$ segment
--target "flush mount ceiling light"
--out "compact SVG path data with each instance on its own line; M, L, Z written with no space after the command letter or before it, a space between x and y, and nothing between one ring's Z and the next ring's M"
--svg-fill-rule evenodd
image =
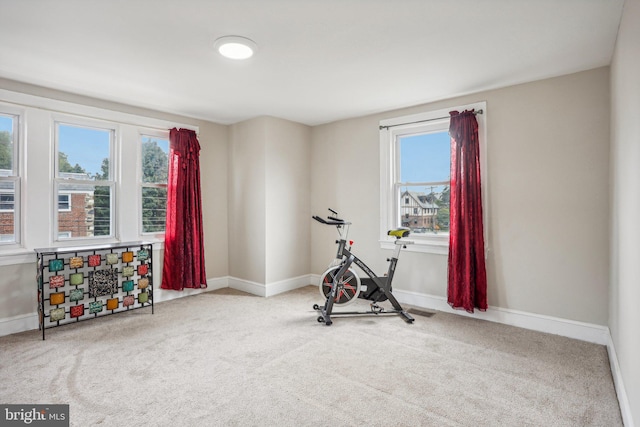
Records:
M255 53L257 46L255 42L247 38L239 36L224 36L215 40L214 45L215 49L223 56L232 59L241 60L250 58Z

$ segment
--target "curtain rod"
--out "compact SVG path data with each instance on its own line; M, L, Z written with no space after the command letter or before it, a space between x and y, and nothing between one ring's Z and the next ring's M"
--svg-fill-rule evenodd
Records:
M410 124L411 124L434 121L438 120L447 119L451 117L449 116L445 116L447 117L441 117L422 120L410 122L402 123L391 125L381 125L379 126L379 130L386 129L399 126ZM479 108L479 110L472 112L475 114L483 114L483 110Z

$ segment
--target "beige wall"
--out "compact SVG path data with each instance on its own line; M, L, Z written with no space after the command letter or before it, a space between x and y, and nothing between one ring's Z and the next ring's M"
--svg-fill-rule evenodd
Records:
M7 319L15 318L36 314L37 310L36 259L35 252L33 256L34 262L32 263L0 266L0 322ZM33 318L36 323L32 326L37 326L37 319Z
M229 159L229 201L228 206L229 228L229 276L258 283L264 285L266 268L265 261L265 227L266 223L265 214L265 162L266 144L265 135L267 123L267 118L260 117L235 124L230 126Z
M487 267L489 305L603 325L607 322L608 260L609 93L609 68L605 67L581 73L481 93L436 103L319 126L312 129L312 212L324 214L330 206L354 223L350 235L355 240L354 251L379 272L384 271L390 251L380 249L378 242L379 218L379 120L483 101L487 101L487 187L489 223ZM442 255L403 252L398 265L394 288L442 297L446 296L447 256ZM315 274L322 273L334 251L335 229L317 224L312 224L312 269Z
M199 127L199 139L201 147L200 160L202 201L205 247L205 259L207 278L220 278L228 275L228 233L227 228L228 170L228 127L206 122L202 122Z
M636 423L640 422L640 337L638 330L640 323L640 312L638 308L640 301L640 149L640 0L626 0L611 69L611 125L611 202L612 206L611 274L611 286L609 296L610 315L609 324L628 398L631 414Z
M310 152L310 127L281 119L269 118L267 135L266 168L267 172L265 184L266 204L266 274L265 283L272 283L309 274L310 270Z
M230 153L229 254L230 276L264 285L308 274L310 267L309 210L310 128L304 125L271 117L261 117L231 125Z

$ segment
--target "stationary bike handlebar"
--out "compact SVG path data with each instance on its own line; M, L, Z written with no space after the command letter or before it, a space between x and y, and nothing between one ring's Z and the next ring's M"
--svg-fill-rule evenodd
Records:
M327 217L328 221L316 215L313 215L312 218L321 223L327 225L349 225L352 223L348 222L347 222L342 219L333 217Z

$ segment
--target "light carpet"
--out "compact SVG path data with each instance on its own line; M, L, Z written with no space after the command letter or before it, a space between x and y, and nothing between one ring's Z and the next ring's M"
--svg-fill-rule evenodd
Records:
M0 403L43 404L69 403L72 426L521 426L622 426L605 346L440 312L431 317L416 315L414 324L406 324L399 316L334 318L332 327L317 322L313 304L322 302L315 285L267 298L261 298L227 288L156 304L154 315L146 308L47 330L47 339L43 342L39 330L0 337ZM359 308L368 308L367 301L358 301Z

